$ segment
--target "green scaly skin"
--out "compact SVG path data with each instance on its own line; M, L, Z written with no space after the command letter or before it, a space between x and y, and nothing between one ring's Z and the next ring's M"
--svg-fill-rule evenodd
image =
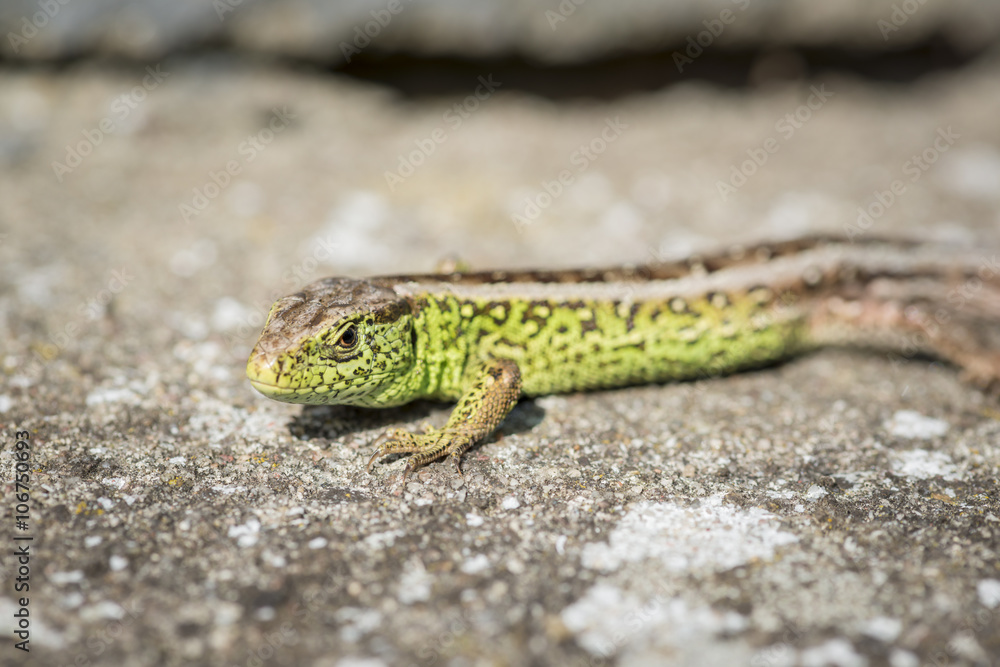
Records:
M919 280L961 278L950 261L929 264L910 245L870 240L861 250L821 238L807 238L672 264L595 271L462 273L358 279L334 278L319 281L275 303L246 368L253 387L265 395L285 402L390 407L421 398L459 401L446 426L417 435L397 428L383 435L367 467L386 454L411 453L404 475L424 464L449 455L457 468L463 452L496 429L521 397L713 376L764 365L825 343L882 344L885 332L903 336L920 328L890 315L927 289ZM930 351L952 360L989 382L1000 375L1000 359L991 346L988 366L981 366L982 349L969 354L967 341L958 334L931 343ZM888 301L870 293L875 280L889 276L898 282L904 295ZM861 306L845 315L836 310L846 297Z

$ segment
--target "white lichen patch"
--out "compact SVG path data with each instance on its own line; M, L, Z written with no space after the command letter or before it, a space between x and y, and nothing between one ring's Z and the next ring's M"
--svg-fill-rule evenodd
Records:
M479 574L488 570L491 565L488 557L483 554L478 554L467 559L461 564L460 569L463 573L470 574Z
M228 529L228 537L236 539L238 546L245 548L252 547L257 543L261 526L260 521L252 516L245 524L232 526Z
M946 421L925 416L913 410L899 410L884 425L891 435L901 438L912 439L929 439L944 435L949 430L950 426Z
M882 616L877 616L858 623L858 629L862 634L887 644L894 642L899 635L902 629L902 623L899 619Z
M252 320L256 312L232 297L224 297L216 301L211 317L211 326L215 331L226 332L236 330L242 325ZM263 327L263 317L260 317L260 321L254 323L259 327Z
M829 494L823 487L814 484L809 487L803 497L806 501L814 502Z
M931 479L937 477L951 481L960 479L957 468L950 456L942 452L921 450L908 450L892 453L890 459L891 468L892 472L900 476L918 479Z
M1000 151L986 144L976 144L944 155L936 175L937 180L953 192L967 198L988 201L996 200L1000 192Z
M842 638L835 638L801 652L799 658L800 664L804 667L867 667L868 659L857 653L850 642Z
M398 592L398 598L401 604L408 605L420 602L427 602L431 597L431 592L434 579L426 570L420 560L414 560L407 563L399 579Z
M222 484L218 485L214 485L210 488L214 491L223 495L232 495L236 493L241 493L246 491L247 487L240 485L229 485Z
M996 579L984 579L977 583L977 594L981 604L990 609L1000 607L1000 580Z
M501 508L505 510L509 510L516 509L520 506L520 501L516 497L512 496L506 496L501 503Z
M339 659L335 664L335 667L388 667L387 663L378 658L372 657L363 657L350 656Z
M269 408L262 408L252 412L215 399L206 399L198 403L198 412L191 416L188 422L188 428L192 431L206 433L210 446L219 446L229 438L238 438L257 443L267 440L278 440L284 427L284 417L279 416Z
M106 388L99 388L92 391L86 396L86 403L88 407L106 403L111 404L138 405L141 401L141 396L131 388L127 387L108 387Z
M653 648L668 648L674 651L681 650L695 638L707 643L716 635L738 633L747 627L747 618L735 612L715 610L707 606L692 606L681 598L655 596L647 600L607 583L599 583L592 587L580 599L561 611L561 620L575 636L580 645L592 655L608 658L625 649L631 652L643 652Z
M335 615L340 624L340 635L343 640L349 642L357 642L364 636L378 629L383 621L382 615L378 610L363 608L345 607L338 610Z
M798 541L796 535L780 530L774 515L758 508L746 509L722 502L722 496L711 496L694 507L675 503L639 503L617 524L607 543L592 543L584 546L581 560L585 567L606 571L616 570L626 563L654 559L663 567L672 572L684 572L701 570L722 571L743 565L753 559L771 560L778 547Z
M397 538L402 537L405 533L401 530L392 530L370 534L364 538L364 542L370 549L377 550L384 549L394 545Z

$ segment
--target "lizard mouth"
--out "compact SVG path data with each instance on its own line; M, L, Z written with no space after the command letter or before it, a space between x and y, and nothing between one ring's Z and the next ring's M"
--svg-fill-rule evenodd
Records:
M251 386L264 396L278 400L285 400L288 395L295 393L295 389L288 386L279 386L278 381L278 375L274 370L273 360L255 350L248 361L246 369L246 374Z
M268 368L263 369L249 364L247 371L248 380L255 390L266 397L280 402L302 404L353 404L357 399L370 393L371 388L360 385L339 387L335 385L321 385L310 387L301 387L281 386L275 383L278 377ZM377 380L389 375L388 371L370 375L368 379Z
M295 403L304 402L304 398L302 394L294 388L286 386L282 386L250 376L248 379L252 387L259 393L268 398L279 401L289 403Z
M259 392L267 396L283 395L284 394L293 393L295 390L289 387L281 387L277 385L253 379L249 379L251 386Z
M331 403L330 399L334 394L321 391L317 392L315 387L305 389L279 386L257 380L249 379L251 386L261 394L270 399L285 403L300 404L318 404Z

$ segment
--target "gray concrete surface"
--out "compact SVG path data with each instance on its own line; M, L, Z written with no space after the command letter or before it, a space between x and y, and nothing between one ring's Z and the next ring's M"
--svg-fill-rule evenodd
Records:
M374 439L385 427L444 421L448 405L420 404L379 412L280 405L252 393L242 369L270 300L320 276L426 270L453 252L478 267L563 266L646 260L716 243L819 230L843 232L897 179L906 187L868 229L996 247L1000 188L1000 65L995 59L904 87L881 88L845 77L745 91L721 91L695 83L606 103L556 104L469 80L468 95L411 102L378 88L326 77L235 64L168 59L151 69L0 70L0 420L5 552L0 590L0 663L47 665L306 665L318 667L401 665L997 665L1000 652L1000 427L998 401L963 385L951 367L869 353L830 350L756 373L689 383L544 398L519 404L499 435L466 456L464 480L445 465L430 465L401 485L401 460L363 470ZM30 656L14 650L14 535L31 537ZM16 430L31 433L29 529L13 528ZM565 168L575 182L550 200L538 195ZM761 166L743 166L770 137L778 147Z

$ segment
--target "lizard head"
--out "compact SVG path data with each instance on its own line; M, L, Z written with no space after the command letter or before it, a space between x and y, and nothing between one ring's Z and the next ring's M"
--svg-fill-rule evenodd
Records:
M387 403L382 393L409 369L413 360L412 317L409 303L390 289L368 281L343 278L328 278L310 284L297 293L280 299L272 306L263 330L248 360L247 374L253 388L270 398L289 403L340 404L375 406Z

